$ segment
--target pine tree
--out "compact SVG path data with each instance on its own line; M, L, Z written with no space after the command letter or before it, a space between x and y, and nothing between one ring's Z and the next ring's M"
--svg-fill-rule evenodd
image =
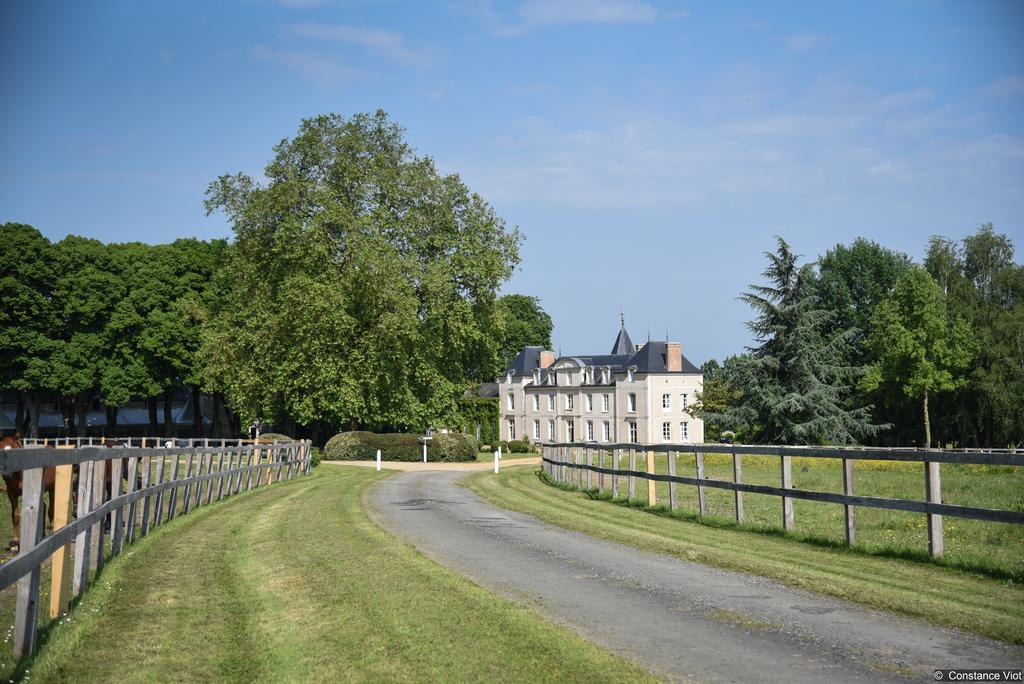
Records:
M835 314L820 308L815 288L816 280L812 264L798 265L798 258L782 238L778 238L778 253L765 253L770 265L763 274L770 283L766 285L753 285L739 298L752 307L757 317L747 324L759 344L749 348L749 358L736 369L736 382L742 391L742 402L727 412L724 423L747 428L752 438L767 443L800 444L850 444L874 434L887 427L871 424L871 406L848 407L849 398L858 378L865 372L865 368L847 365L843 360L851 330L827 334Z

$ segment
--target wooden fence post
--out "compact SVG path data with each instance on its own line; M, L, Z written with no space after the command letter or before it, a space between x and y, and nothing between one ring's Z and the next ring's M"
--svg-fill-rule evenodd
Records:
M172 485L169 491L168 501L167 520L173 520L177 513L177 505L178 491L179 487ZM179 474L181 462L180 453L175 453L172 457L173 460L171 474L168 482L175 483L179 478Z
M732 455L733 465L733 473L734 483L738 484L742 482L742 455L737 453L734 446ZM742 524L744 520L743 491L738 490L734 490L735 512L736 522Z
M589 468L593 466L593 457L591 448L588 446L586 449L586 465L588 466L586 476L587 483L586 488L588 491L593 489L593 471Z
M224 471L231 469L231 463L233 459L233 454L231 451L221 452L218 461L218 472L216 501L222 500L225 488L225 478L230 476L225 476ZM227 468L225 468L225 459L227 462Z
M581 479L582 471L577 467L572 468L572 483L577 488L581 488ZM572 449L574 466L579 466L580 462L580 453L578 448L574 447Z
M247 472L247 481L246 490L248 491L253 488L253 468L261 461L261 452L258 447L254 447ZM258 483L258 475L257 477L257 487Z
M152 495L147 494L142 500L142 506L140 526L140 535L143 537L147 535L149 530L150 525L151 501ZM150 485L152 472L152 457L146 456L141 459L142 463L141 484L142 489L147 489Z
M184 486L183 499L183 514L188 513L191 507L191 502L193 490L193 484L189 483ZM195 459L195 454L193 449L188 455L186 463L186 468L184 478L187 480L191 478L193 473L193 467Z
M848 546L854 545L856 541L855 507L851 505L844 505L845 531L845 538ZM844 495L849 496L854 496L854 484L853 463L853 459L843 459L843 477Z
M89 559L91 544L92 528L88 526L78 532L76 536L74 556L73 591L76 596L81 595L88 585L90 563ZM88 514L92 507L92 495L94 479L92 475L94 461L86 461L79 464L77 517L81 518Z
M783 489L792 489L792 457L784 455L780 457L781 461L781 484ZM789 497L782 497L783 515L783 526L785 531L792 531L794 528L794 521L793 500Z
M92 527L90 554L90 572L98 572L104 563L105 541L105 528L104 519L99 519ZM97 459L93 464L93 483L90 512L100 507L106 500L106 461Z
M165 497L165 491L161 490L156 495L154 517L154 525L160 525L163 520L163 514L164 508L163 504ZM154 485L158 486L164 482L165 464L165 455L156 457L156 468Z
M670 480L668 488L669 506L672 511L676 510L678 506L678 502L676 496L676 483ZM670 477L676 477L676 460L677 452L673 451L669 451L667 454L668 462L668 472Z
M51 586L50 619L58 619L66 609L69 601L71 571L70 565L71 557L71 544L66 544L53 554L51 562ZM56 466L53 508L54 513L53 532L57 531L68 524L71 518L73 470L73 464Z
M647 479L647 492L648 506L654 506L657 504L656 485L656 481L652 479ZM650 450L646 451L646 472L649 474L654 474L655 470L655 452Z
M13 653L16 658L33 654L36 646L39 595L41 566L37 565L17 581L15 625ZM41 542L44 530L43 513L43 468L35 468L23 471L20 538L21 552L33 548Z
M611 487L613 500L614 499L618 498L618 482L619 478L618 473L620 450L614 448L611 450L612 464Z
M703 518L707 515L707 508L706 495L702 484L697 484L698 500L698 508L700 517ZM697 479L704 479L705 475L704 462L704 454L700 451L695 451L696 475Z
M628 481L629 483L629 490L630 502L637 498L637 479L633 474L637 468L637 451L630 445L630 461L629 459L630 472Z
M123 533L122 522L124 515L123 506L118 506L109 515L112 546L111 554L116 555L120 553L123 547ZM123 479L123 458L115 458L110 460L111 474L111 500L120 496Z
M943 521L941 515L927 514L927 524L930 555L934 558L941 558L944 553ZM940 462L925 461L926 500L930 503L942 503L941 491Z
M221 476L217 476L216 482L212 479L208 481L206 490L207 498L206 504L212 503L214 494L215 483L219 491L219 484L221 480ZM214 465L213 463L215 455L217 459L217 472L219 473L223 468L224 455L222 452L210 455L210 461L208 471L209 475L213 473Z
M128 509L126 518L125 543L129 544L133 542L135 537L135 530L137 519L137 501L132 500L128 505ZM133 493L137 491L138 471L138 457L130 457L128 460L127 485L127 493Z

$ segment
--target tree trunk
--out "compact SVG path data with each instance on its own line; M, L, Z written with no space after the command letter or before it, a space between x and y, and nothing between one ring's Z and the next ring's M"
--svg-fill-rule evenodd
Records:
M195 386L191 388L192 394L192 404L193 436L197 438L205 436L205 425L203 418L200 404L201 398L201 394L199 388Z
M164 436L170 438L174 436L173 431L172 400L173 396L173 392L170 388L164 391L163 419L164 425Z
M211 436L215 438L223 437L221 429L221 405L220 394L216 392L211 394L211 423L210 428Z
M19 389L16 393L16 420L15 418L16 433L20 435L24 433L25 423L25 392Z
M928 392L926 388L923 397L923 403L924 425L925 429L924 446L926 448L930 448L931 442L931 431L928 400Z
M87 418L89 402L81 397L76 397L75 403L77 427L77 432L78 436L83 437L87 436L88 427Z
M155 396L147 398L149 425L148 435L154 437L158 435L157 424L157 400Z
M39 399L37 391L33 391L29 394L28 407L29 418L28 435L30 437L37 438L39 435Z

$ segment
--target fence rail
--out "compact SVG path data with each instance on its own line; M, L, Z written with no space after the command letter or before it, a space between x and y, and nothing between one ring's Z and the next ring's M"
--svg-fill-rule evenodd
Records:
M35 446L0 451L0 473L9 477L20 472L22 493L19 555L0 565L0 590L17 583L14 647L15 658L33 653L37 643L39 589L41 569L47 559L52 558L50 618L54 620L66 611L72 590L76 597L85 591L93 573L101 568L104 561L159 525L189 511L240 492L309 473L311 462L310 441L276 442L272 444L211 444L203 440L178 440L190 442L188 446L155 447ZM51 501L54 517L53 531L44 537L44 486L48 469L52 469ZM73 482L77 473L77 518L71 520ZM109 529L110 551L105 546Z
M609 491L618 498L621 478L626 478L629 499L636 498L636 480L645 480L648 486L647 499L649 505L657 505L656 482L668 482L669 507L674 511L678 506L676 484L696 486L698 496L698 511L701 517L707 516L705 487L734 491L735 518L738 523L744 522L743 492L781 497L782 528L793 531L795 524L792 500L799 499L844 505L845 541L850 546L856 542L855 507L863 507L924 513L927 519L929 552L933 557L942 557L944 550L942 518L946 516L1013 524L1024 524L1024 512L955 505L942 503L940 463L1014 466L1024 467L1024 453L1016 450L958 451L954 450L775 446L712 444L657 445L585 443L550 443L542 445L542 467L551 479L585 489L594 489L594 475L598 475L596 488L602 492ZM853 463L859 459L923 463L925 500L855 496ZM792 457L834 459L842 460L843 493L793 489ZM780 487L742 483L742 459L744 455L778 456L780 460ZM734 464L732 481L704 477L704 457L709 454L730 455ZM677 474L679 455L694 456L695 477ZM655 472L655 454L667 455L668 474ZM645 457L645 469L637 470L637 454ZM628 468L620 468L624 455L628 460Z
M176 448L195 447L228 447L254 444L256 440L245 438L214 438L138 437L68 437L37 438L23 437L21 441L25 447L80 447L103 446L148 447L165 447L169 445Z

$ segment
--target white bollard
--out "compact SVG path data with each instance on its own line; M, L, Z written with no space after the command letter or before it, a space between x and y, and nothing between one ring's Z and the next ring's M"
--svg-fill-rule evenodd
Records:
M425 440L423 443L423 463L427 463L427 444Z
M378 449L376 452L376 470L379 471L381 470L381 450Z
M497 474L499 473L500 446L499 449L494 452L494 473Z

